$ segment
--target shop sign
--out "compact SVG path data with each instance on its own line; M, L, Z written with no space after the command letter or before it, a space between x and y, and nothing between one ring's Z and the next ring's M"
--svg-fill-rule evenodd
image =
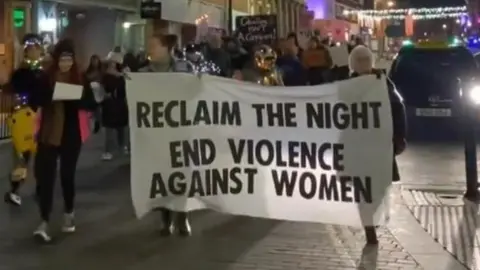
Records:
M140 10L140 15L142 19L159 19L161 18L162 10L162 3L160 2L143 0L141 3Z
M235 19L235 26L237 33L237 37L241 43L261 44L271 44L275 42L277 38L277 19L276 15L253 15L249 16L237 16Z

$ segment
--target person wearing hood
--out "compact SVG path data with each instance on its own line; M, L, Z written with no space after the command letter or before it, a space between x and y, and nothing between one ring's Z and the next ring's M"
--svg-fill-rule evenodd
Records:
M172 40L171 35L163 35L155 35L150 38L148 45L148 53L150 60L147 66L139 70L139 72L153 72L157 73L170 72L183 72L188 73L193 72L190 66L186 61L175 59L172 54L172 50L174 49L174 44L170 41ZM178 212L172 211L166 208L160 208L161 212L163 224L161 231L162 236L170 236L175 230L182 236L187 236L191 235L191 229L188 217L187 212Z
M105 139L104 152L101 159L107 161L112 159L115 146L115 142L123 150L125 154L129 154L128 132L127 128L128 124L128 108L126 96L126 76L123 70L123 56L119 53L111 53L107 56L106 63L107 67L102 77L101 84L104 90L104 98L100 105L101 107L101 121L102 125L105 129Z
M19 68L14 71L9 82L6 82L5 89L15 95L15 108L10 120L11 121L10 130L12 134L13 154L13 167L10 176L10 189L4 196L5 202L18 206L22 203L19 193L20 188L27 178L27 170L28 164L33 157L34 153L33 145L34 147L34 116L39 106L43 105L45 100L43 93L48 92L50 88L49 77L46 71L42 57L43 52L42 43L42 38L36 34L26 34L23 40L24 58ZM26 141L26 137L31 138Z
M34 232L34 237L43 243L51 242L50 229L50 217L53 204L57 167L60 163L60 178L64 202L64 222L62 228L63 233L72 233L76 230L74 218L75 184L76 168L82 145L89 136L89 115L96 107L92 92L86 89L82 82L75 58L72 40L63 40L58 43L52 56L51 66L48 71L49 79L49 87L43 88L42 92L37 94L41 97L40 108L40 122L37 136L38 148L35 158L35 175L38 187L38 202L40 210L41 224ZM77 85L82 92L80 100L53 100L54 90L58 83Z
M391 114L393 125L393 136L392 140L394 152L393 162L392 179L393 182L400 181L400 176L396 160L396 156L402 154L406 147L406 135L407 127L405 107L401 95L396 91L395 86L391 80L387 77L387 86L391 108ZM357 45L351 52L349 58L349 65L352 72L350 76L352 78L367 75L376 75L379 79L384 75L382 71L374 68L374 58L372 52L366 47L362 45ZM367 226L365 229L366 238L368 244L378 244L378 241L375 227L371 226Z

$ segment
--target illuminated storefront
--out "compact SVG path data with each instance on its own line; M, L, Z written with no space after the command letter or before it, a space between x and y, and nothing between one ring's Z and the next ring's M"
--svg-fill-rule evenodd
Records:
M260 15L269 14L275 14L277 13L277 9L276 0L248 0L248 2L250 14L262 14Z
M32 21L31 2L17 1L4 0L0 2L0 25L4 27L0 31L0 59L7 67L11 69L15 67L20 63L23 49L20 44L24 35L32 31Z
M46 48L50 47L62 38L71 38L76 45L77 60L79 60L82 66L87 66L91 55L96 54L103 58L116 46L122 46L125 50L130 48L129 36L137 33L129 27L125 28L127 20L134 14L136 9L131 9L127 6L119 5L111 6L106 2L98 1L99 5L93 5L93 2L83 1L36 1L35 5L36 25L36 31L42 36Z

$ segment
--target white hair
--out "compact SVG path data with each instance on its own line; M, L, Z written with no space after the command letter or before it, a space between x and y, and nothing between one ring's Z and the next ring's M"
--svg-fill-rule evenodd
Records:
M358 66L358 59L361 58L369 58L371 62L373 69L374 63L374 58L373 54L370 49L365 46L361 45L357 45L351 52L349 56L349 67L352 72L357 71L358 69L357 64Z
M114 51L110 52L109 52L105 60L108 61L110 61L119 64L123 64L123 54L118 52L112 52Z

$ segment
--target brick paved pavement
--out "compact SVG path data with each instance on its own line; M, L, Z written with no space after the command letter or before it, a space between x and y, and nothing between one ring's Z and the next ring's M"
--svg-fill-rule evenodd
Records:
M379 229L380 243L379 248L364 248L363 231L343 227L320 224L284 222L226 215L209 211L196 212L191 216L195 235L186 239L176 237L163 238L158 235L158 214L154 213L141 222L134 219L129 190L129 167L126 159L100 165L99 161L99 142L89 145L82 157L78 175L78 197L77 214L78 232L74 235L66 237L56 233L57 240L52 246L39 247L32 241L31 232L38 223L36 208L31 198L26 198L22 208L11 208L0 204L0 270L47 270L104 269L147 270L151 269L240 270L256 269L269 270L388 269L422 269L387 229ZM61 198L59 193L56 208L57 215L61 210ZM32 193L32 182L26 188L26 192ZM55 224L54 229L58 232L59 224Z
M402 196L411 212L424 230L438 243L461 263L469 269L475 270L480 269L480 232L477 233L479 225L478 205L465 203L462 198L465 186L465 170L463 145L424 145L412 147L400 158L399 166L405 180Z

